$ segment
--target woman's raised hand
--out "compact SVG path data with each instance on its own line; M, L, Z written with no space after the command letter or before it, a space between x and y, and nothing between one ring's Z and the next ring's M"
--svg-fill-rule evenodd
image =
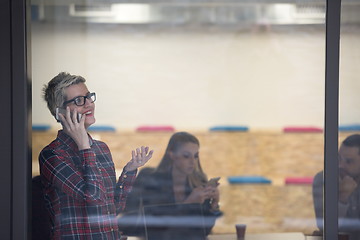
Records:
M126 171L131 171L135 170L140 167L144 165L151 159L153 152L153 150L149 151L149 147L140 146L142 147L135 150L132 150L132 158L127 164L125 168Z

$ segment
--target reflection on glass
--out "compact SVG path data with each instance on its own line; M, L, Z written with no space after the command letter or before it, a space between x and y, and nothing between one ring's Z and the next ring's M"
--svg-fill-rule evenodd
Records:
M45 104L41 99L41 86L62 70L84 76L89 82L88 88L97 93L97 126L115 128L116 132L95 132L95 137L107 142L112 151L118 174L130 157L131 147L140 143L156 149L153 158L147 167L153 168L157 167L173 132L143 132L135 131L140 125L158 130L170 125L178 131L192 132L201 141L201 159L202 167L208 178L219 177L220 208L223 213L211 229L210 236L221 234L235 234L235 224L246 224L246 234L291 232L311 234L317 229L312 194L312 178L323 169L323 147L325 34L325 1L290 2L286 3L273 1L265 4L242 1L233 2L191 1L184 2L179 0L170 2L124 3L71 3L44 4L40 1L33 1L32 11L33 111L33 123L51 126L51 131L33 133L33 176L39 174L37 157L40 151L54 136L61 126L47 114ZM213 127L219 127L221 131L209 131ZM227 177L232 177L236 182L229 182Z

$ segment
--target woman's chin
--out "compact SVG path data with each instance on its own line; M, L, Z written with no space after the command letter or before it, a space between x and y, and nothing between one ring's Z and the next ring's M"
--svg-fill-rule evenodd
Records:
M88 128L96 122L95 119L96 118L89 119L91 118L85 120L85 128L87 129Z

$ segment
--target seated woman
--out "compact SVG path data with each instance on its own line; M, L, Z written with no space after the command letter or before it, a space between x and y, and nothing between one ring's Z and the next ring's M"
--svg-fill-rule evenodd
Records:
M147 206L175 204L192 207L197 204L202 208L202 212L205 219L205 235L209 234L215 223L216 217L221 215L219 208L219 195L218 184L212 185L208 184L207 177L201 167L199 157L199 151L200 143L196 137L186 132L179 132L172 135L169 142L165 153L160 163L156 169L145 168L139 174L134 184L133 189L128 197L125 211L131 215L131 213L142 214ZM139 235L144 234L144 227L141 223L135 230L131 232L130 228L124 228L125 233L129 235ZM171 236L172 240L175 237Z

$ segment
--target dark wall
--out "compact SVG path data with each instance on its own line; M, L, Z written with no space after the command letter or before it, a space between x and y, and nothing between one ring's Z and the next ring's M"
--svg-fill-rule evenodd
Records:
M1 141L0 146L1 160L0 185L1 189L0 206L0 233L1 239L27 239L29 229L28 228L29 218L28 208L30 200L29 197L31 173L30 160L30 125L31 94L30 73L27 64L29 56L27 52L28 40L28 33L26 25L28 17L26 5L26 1L18 0L0 0L0 71L1 75L0 82L0 104L1 108L0 119L0 137Z
M1 0L0 5L0 64L1 75L0 84L0 92L1 114L0 121L1 125L0 136L1 142L0 146L2 170L3 170L0 176L0 180L2 196L0 199L0 205L2 214L0 214L0 223L2 227L0 229L0 236L10 236L11 225L10 221L11 211L11 104L11 62L9 61L11 58L11 41L10 10L10 1Z

